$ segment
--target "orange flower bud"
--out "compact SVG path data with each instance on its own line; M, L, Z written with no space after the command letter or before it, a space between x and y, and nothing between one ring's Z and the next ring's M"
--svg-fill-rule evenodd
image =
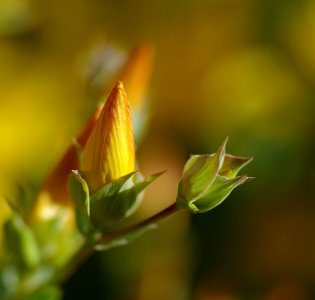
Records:
M154 48L151 44L147 43L143 43L134 49L126 63L120 73L118 79L124 82L125 89L128 95L128 98L131 104L134 109L141 108L143 104L144 99L146 95L149 81L152 73L152 69L154 60Z
M111 181L134 171L135 169L135 151L130 109L126 94L124 90L122 82L117 82L110 94L84 149L83 154L81 169L83 176L87 182L92 193L107 183Z
M76 146L73 143L67 150L57 165L44 182L37 196L33 214L33 220L42 219L49 219L55 216L62 210L64 213L67 208L68 215L68 219L73 224L73 208L72 210L73 203L68 190L68 177L71 171L71 170L78 169L79 165L79 158L78 158ZM102 106L98 106L94 113L88 120L85 126L76 139L77 145L83 148L86 144L88 138L96 123L96 121L100 114Z
M78 156L76 152L75 145L71 145L66 152L58 164L44 183L41 189L41 191L49 195L53 202L54 202L66 205L71 205L72 201L70 200L70 196L68 192L67 183L67 179L70 171L74 169L78 169L79 165ZM98 106L92 116L90 117L85 126L78 136L76 141L80 147L84 148L89 136L92 131L101 112L102 106Z

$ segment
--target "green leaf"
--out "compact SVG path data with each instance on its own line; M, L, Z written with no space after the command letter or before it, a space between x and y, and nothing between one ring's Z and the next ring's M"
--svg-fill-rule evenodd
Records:
M131 242L132 242L136 239L141 236L145 233L149 231L153 230L157 228L157 224L150 224L150 225L140 228L129 233L125 235L115 239L95 245L95 250L99 251L103 251L118 247L127 245Z
M227 178L235 178L240 170L254 159L252 157L246 158L248 157L242 157L226 154L224 158L223 166L221 168L218 174Z
M27 220L33 212L34 200L36 197L37 191L36 187L35 187L30 183L21 184L17 183L16 186L16 190L17 196L16 194L15 200L10 199L6 199L7 203L13 212L17 214L23 218L23 220Z
M227 138L214 155L193 155L187 162L184 168L183 175L178 187L178 198L185 200L188 202L193 201L199 198L206 193L209 187L215 179L219 171L222 166L224 158Z
M210 210L222 203L229 195L235 188L249 180L252 179L251 177L243 176L236 177L231 179L228 179L222 176L217 176L217 177L213 184L204 197L201 198L195 201L190 203L190 207L194 213L202 213Z
M76 219L78 227L81 233L86 236L90 235L93 231L93 227L90 220L90 202L89 189L87 184L77 171L72 171L69 177L69 187L72 198L75 204L76 212Z
M34 234L31 228L25 224L21 217L15 214L5 223L3 228L5 245L8 250L19 260L22 260L23 264L28 268L35 268L40 262L40 254L36 239Z
M58 287L50 285L48 285L38 290L34 293L26 298L26 300L44 300L42 299L49 300L58 300L62 299L62 295L61 291Z
M103 229L111 226L115 224L119 221L131 215L138 207L142 198L141 192L153 181L163 173L154 174L143 180L139 173L131 173L116 180L106 185L91 196L91 220L96 227Z
M65 226L68 225L66 220L68 212L65 212L61 209L58 214L52 218L39 220L32 224L32 228L36 237L39 247L42 259L44 261L51 266L55 268L58 268L64 265L78 250L82 244L85 239L80 233L74 226Z

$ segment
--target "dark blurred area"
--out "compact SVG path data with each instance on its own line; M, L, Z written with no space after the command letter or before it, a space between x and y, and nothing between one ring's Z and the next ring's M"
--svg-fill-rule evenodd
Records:
M153 231L126 247L96 254L80 268L64 286L65 299L100 299L175 300L187 299L244 300L251 299L274 300L294 300L315 299L315 161L314 157L315 145L315 0L211 0L179 1L69 0L65 1L13 0L0 0L0 194L13 195L16 183L28 181L37 186L58 160L93 109L96 102L90 77L95 61L102 61L110 78L115 65L141 42L154 44L156 60L148 95L151 118L145 139L139 144L137 156L141 170L147 175L167 168L168 172L149 189L142 213L148 215L158 211L174 200L177 183L184 163L190 154L213 153L228 134L230 139L227 151L236 155L256 157L244 172L256 177L255 181L239 188L221 205L209 213L190 217L183 212L164 221L158 230ZM113 49L117 62L107 58L107 49Z

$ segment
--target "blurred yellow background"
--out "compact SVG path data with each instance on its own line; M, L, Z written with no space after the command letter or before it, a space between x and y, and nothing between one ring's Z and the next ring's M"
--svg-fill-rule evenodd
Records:
M185 214L171 219L161 226L161 230L127 247L94 257L65 288L65 299L86 299L83 289L74 290L80 282L94 290L96 299L134 299L287 299L315 299L315 170L315 118L315 0L204 0L184 1L70 0L65 1L13 0L0 0L0 193L5 197L14 198L17 184L27 183L36 186L40 184L77 134L99 99L95 96L94 65L103 64L107 73L103 76L108 88L111 83L111 76L132 49L143 41L154 45L156 58L147 98L151 117L146 136L139 146L138 157L140 167L146 175L164 169L170 170L150 190L145 209L148 214L163 208L174 197L182 166L191 153L213 153L226 136L231 136L227 151L236 155L255 156L255 160L245 171L258 178L237 191L223 204L207 215L193 216L191 224ZM86 282L91 269L96 277Z

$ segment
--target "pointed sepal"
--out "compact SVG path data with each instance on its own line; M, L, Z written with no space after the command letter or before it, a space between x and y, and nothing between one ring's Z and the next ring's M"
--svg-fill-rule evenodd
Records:
M189 207L195 213L203 213L208 211L214 208L223 202L230 194L235 188L249 180L252 179L251 177L243 176L236 177L231 179L221 176L217 176L217 177L210 188L204 196L197 200L193 202L189 203Z
M214 155L194 155L189 159L185 165L182 178L179 184L178 189L178 197L187 201L193 201L199 198L204 194L205 194L209 187L215 179L219 171L223 164L225 152L225 147L227 142L227 138L225 141Z
M219 172L219 175L229 178L235 178L240 170L248 164L253 160L253 157L246 157L234 156L229 154L225 154L223 166L221 168Z
M102 231L113 226L119 222L133 214L140 204L142 199L143 191L147 186L160 176L163 172L155 174L143 179L139 172L133 172L110 182L90 196L91 220L92 224L97 228Z
M78 228L82 234L86 236L90 235L93 231L93 227L90 218L90 203L89 188L85 180L81 176L77 170L73 170L69 177L69 185L70 193L74 202L75 206L76 214L76 219Z

